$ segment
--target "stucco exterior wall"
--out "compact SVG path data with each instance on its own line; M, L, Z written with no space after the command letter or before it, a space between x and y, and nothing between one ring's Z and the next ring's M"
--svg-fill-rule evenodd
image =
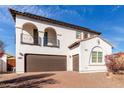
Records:
M24 54L28 53L37 54L41 54L58 55L67 55L67 60L68 58L68 46L77 40L76 37L76 32L77 30L66 27L61 26L52 24L50 23L42 22L37 20L22 16L17 15L16 18L16 27L15 25L16 29L16 72L24 72ZM39 46L33 45L21 44L21 33L27 34L26 33L23 28L23 25L26 23L31 23L35 25L38 30L39 36L41 39L41 45ZM54 28L57 34L57 39L60 40L60 46L59 48L51 47L44 47L43 44L43 38L45 30L47 27L51 27ZM67 64L68 66L68 61Z
M68 46L76 40L76 34L75 30L71 30L63 27L60 27L60 26L47 23L28 18L27 17L17 16L16 19L16 63L17 61L16 66L16 71L19 72L24 72L24 55L25 53L40 54L58 55L67 55L68 49L67 45ZM25 32L22 27L24 26L22 25L29 22L29 23L33 23L37 28L39 32L39 37L41 38L41 42L42 44L39 46L33 45L21 44L20 41L21 43L21 38L20 36L22 32ZM60 46L59 48L51 47L44 47L43 45L43 39L45 28L48 28L46 27L50 27L54 28L57 34L57 39L61 40L60 41ZM71 35L71 39L67 39L70 38L69 35L70 37Z
M41 45L42 46L35 46L31 45L21 44L19 45L21 46L20 51L24 53L41 53L41 52L45 54L51 54L66 55L67 53L67 49L68 49L67 45L68 46L76 40L76 31L74 30L66 29L66 28L51 24L43 22L39 22L35 20L19 16L18 18L17 16L16 23L16 27L20 27L20 29L18 28L16 28L17 36L23 31L22 28L23 24L28 22L31 23L35 24L38 29L39 33L39 38L40 36L42 41L43 39L44 33L45 28L50 27L54 28L57 34L57 39L61 40L60 41L60 48L56 48L46 47L43 46L43 40ZM16 38L17 40L18 43L20 41L19 38L19 37ZM71 39L69 39L70 37L68 36L71 36Z
M79 48L80 46L80 54L79 52L80 56L80 69L79 67L81 73L82 72L98 72L102 71L100 72L105 71L107 70L105 65L105 61L104 58L103 58L103 62L99 64L95 63L97 64L92 64L91 60L92 62L91 52L94 47L96 47L96 46L101 48L103 52L103 57L106 55L113 53L112 52L112 46L107 43L98 37L85 41L81 42ZM98 39L99 41L101 43L98 43Z
M76 46L76 47L72 49L68 49L68 53L67 58L68 59L67 62L67 71L73 71L73 55L79 54L79 46Z
M102 48L104 53L104 55L113 53L112 52L112 47L104 41L101 39L97 37L86 41L81 42L80 45L72 49L69 49L68 46L73 43L77 40L79 40L80 39L76 39L76 32L77 30L62 26L40 21L26 17L17 15L16 18L16 26L15 24L16 30L16 72L23 73L24 71L24 61L25 63L24 55L27 53L36 54L40 54L57 55L66 55L67 57L67 71L72 71L73 67L72 69L73 62L72 55L79 54L79 72L98 71L104 71L106 70L106 66L104 65L105 62L102 63L104 64L98 64L96 65L90 64L91 62L91 58L90 60L91 55L91 51L93 47L98 46ZM23 28L23 25L27 23L30 23L34 25L38 30L38 35L41 39L41 45L34 45L22 44L21 41L21 34L23 33L29 35L33 35L33 33L32 32L27 33ZM47 47L43 45L43 40L45 29L47 28L49 27L53 28L56 32L57 36L57 38L60 42L60 47ZM88 37L91 37L97 35L97 34L87 32L83 31L82 33L81 31L81 39L83 39L84 34L87 33L88 33ZM30 28L25 28L30 31L32 27ZM100 44L98 44L98 39L100 40ZM31 42L33 42L32 40Z

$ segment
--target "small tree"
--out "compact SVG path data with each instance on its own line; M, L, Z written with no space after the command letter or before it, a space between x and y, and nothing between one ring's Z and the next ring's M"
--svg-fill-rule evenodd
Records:
M124 53L120 53L122 52L110 55L105 56L105 60L106 64L107 67L109 72L113 72L114 73L119 71L120 70L124 70Z

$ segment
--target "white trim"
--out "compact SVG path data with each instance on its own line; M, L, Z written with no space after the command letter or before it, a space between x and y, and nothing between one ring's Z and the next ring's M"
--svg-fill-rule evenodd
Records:
M89 65L99 65L97 66L101 65L105 65L104 60L104 53L103 49L99 46L96 46L92 48L91 52ZM98 62L98 54L97 56L97 63L93 63L92 60L92 52L93 52L95 48L100 48L101 50L100 51L96 50L94 51L98 53L97 54L99 53L97 52L102 52L102 62L100 63Z

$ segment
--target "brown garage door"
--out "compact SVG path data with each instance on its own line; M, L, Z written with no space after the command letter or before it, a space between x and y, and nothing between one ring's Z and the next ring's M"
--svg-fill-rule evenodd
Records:
M25 72L34 72L49 71L66 71L66 56L51 55L39 55L29 54L24 57L26 58L25 62L26 60L25 65Z
M73 55L73 71L79 71L79 55L77 54L78 55Z

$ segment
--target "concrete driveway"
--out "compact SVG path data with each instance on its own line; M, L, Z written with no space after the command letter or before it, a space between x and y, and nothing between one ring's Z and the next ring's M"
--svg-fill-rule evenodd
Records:
M50 88L96 88L103 87L101 88L116 87L124 87L124 75L114 75L113 77L109 78L106 76L106 73L82 73L72 72L61 71L57 72L38 72L32 73L16 74L3 74L0 78L0 87L18 87L23 88L30 87L28 88L32 87L43 88L41 87Z

